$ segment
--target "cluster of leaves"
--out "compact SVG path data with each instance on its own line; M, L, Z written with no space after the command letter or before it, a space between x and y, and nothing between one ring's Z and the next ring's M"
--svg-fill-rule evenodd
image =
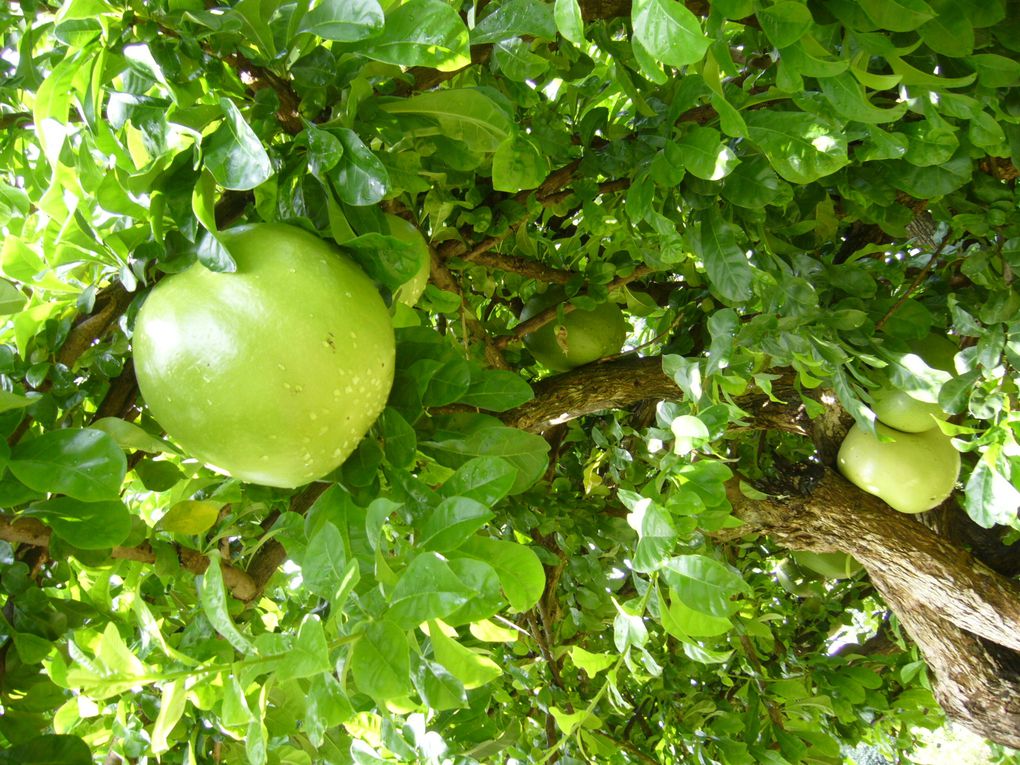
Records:
M913 727L939 724L926 670L861 576L789 593L773 573L786 551L735 535L727 487L812 456L813 446L795 435L757 432L739 397L784 383L816 413L810 390L829 385L863 426L872 423L867 391L882 374L941 403L968 461L964 507L980 525L1017 524L1016 417L1020 235L1014 179L1020 153L1018 15L1002 0L639 1L632 4L506 0L475 5L441 0L246 0L218 5L194 0L17 0L0 9L0 189L2 342L0 524L0 569L0 763L124 761L294 763L519 761L841 763L843 744L877 743L890 753L913 746ZM165 439L131 386L130 337L134 314L149 285L194 263L229 272L234 263L215 235L238 219L291 222L337 242L390 294L417 270L407 247L389 235L383 212L403 212L431 238L441 267L417 308L394 306L399 368L388 408L358 451L329 479L297 494L237 483L196 464ZM658 353L684 400L572 422L547 438L506 426L499 415L528 401L542 371L513 334L519 308L548 279L564 283L576 306L625 302L642 352ZM917 363L911 345L933 332L954 338L956 377ZM878 632L901 651L837 650ZM494 345L511 371L488 368ZM283 547L288 562L277 571L271 551Z

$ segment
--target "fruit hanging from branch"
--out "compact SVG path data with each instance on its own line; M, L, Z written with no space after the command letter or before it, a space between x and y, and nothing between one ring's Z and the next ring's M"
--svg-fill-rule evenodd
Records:
M907 433L876 423L877 438L855 423L842 443L838 456L838 468L845 477L861 489L880 498L896 510L905 513L921 513L937 506L952 494L960 469L960 455L947 436L938 428L919 433Z
M339 466L352 452L385 406L394 375L394 335L386 306L366 274L322 239L295 227L279 224L253 224L222 232L217 236L237 263L236 273L214 272L198 264L157 284L138 313L133 340L135 365L141 393L152 416L188 453L233 477L270 486L297 487L321 477Z
M538 361L554 372L563 372L619 352L625 342L627 331L627 323L620 308L613 302L605 302L590 310L578 308L563 315L562 323L556 317L535 331L524 336L524 343ZM554 287L526 302L520 318L522 322L567 299L562 288Z

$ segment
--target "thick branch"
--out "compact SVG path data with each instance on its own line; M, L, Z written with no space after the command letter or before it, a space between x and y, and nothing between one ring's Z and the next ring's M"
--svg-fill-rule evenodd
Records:
M284 546L274 539L269 539L259 549L247 567L247 575L252 579L257 593L261 593L269 580L286 559L287 554ZM329 485L324 483L313 483L297 494L291 499L289 511L303 515L325 491Z
M750 500L734 488L730 497L736 515L746 522L745 529L768 534L794 549L846 552L858 559L870 572L896 582L956 626L1014 650L1020 650L1020 585L999 575L910 516L896 512L879 499L863 492L828 468L808 496L780 499Z
M935 696L948 716L972 729L982 736L1007 746L1020 748L1020 676L1009 662L1001 662L1001 652L986 644L974 635L940 617L939 612L894 578L872 571L871 579L887 603L893 608L910 637L920 648L935 677L934 688Z
M0 539L10 542L30 545L42 548L48 548L51 535L51 529L41 522L32 518L15 518L0 514ZM260 592L249 574L221 561L221 567L225 585L236 598L243 601L250 601ZM156 562L156 554L147 542L135 547L114 547L111 552L112 558L152 564ZM182 568L195 574L203 574L209 564L209 558L196 551L178 545L174 545Z

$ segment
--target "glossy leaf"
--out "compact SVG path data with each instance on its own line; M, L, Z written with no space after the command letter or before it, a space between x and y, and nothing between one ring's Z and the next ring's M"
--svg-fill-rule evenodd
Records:
M696 16L682 4L673 0L637 0L632 7L632 22L635 36L652 57L666 64L678 67L693 63L701 59L709 45L709 41L703 34Z
M18 445L12 452L9 468L16 477L28 486L39 491L62 493L86 502L110 499L118 496L127 469L126 458L117 443L106 433L91 429L69 429L50 431Z
M273 173L269 157L257 136L238 109L231 100L224 98L220 102L225 118L221 126L203 142L204 165L219 185L227 189L242 190L252 189L267 180Z
M384 620L368 624L360 635L351 652L349 660L351 673L359 690L381 703L407 695L412 689L409 679L410 662L408 642L403 630L391 621Z
M409 0L387 16L383 33L371 39L369 46L360 49L362 54L379 61L406 66L428 66L444 71L454 71L470 63L469 38L468 31L460 17L452 7L441 0Z
M324 39L342 42L355 42L375 35L383 30L384 18L382 9L376 0L322 0L315 8L304 16L301 21L300 30L314 34Z
M545 584L545 574L540 561L534 552L525 546L506 541L476 536L460 547L458 554L472 557L485 562L495 569L508 601L515 610L523 612L534 606L542 594Z
M441 556L433 552L426 552L417 556L399 577L390 597L390 607L387 612L387 619L397 625L409 629L432 619L440 619L448 615L468 601L473 593L453 572Z
M122 543L131 531L131 515L123 502L116 500L86 502L70 497L56 497L42 502L34 503L25 514L38 517L53 529L54 533L75 547L86 550L103 549L114 547Z

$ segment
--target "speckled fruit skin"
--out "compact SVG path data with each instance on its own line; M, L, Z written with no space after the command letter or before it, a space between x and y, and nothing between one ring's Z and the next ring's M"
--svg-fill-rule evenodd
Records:
M428 245L421 233L414 225L398 216L387 214L386 219L392 236L410 245L415 249L421 265L413 277L398 288L394 294L394 299L398 302L409 307L415 306L426 288L430 274L431 266L430 254Z
M872 408L880 422L896 430L911 433L921 433L936 427L936 419L943 420L948 416L938 405L916 400L904 392L889 386L884 386L872 392L873 400Z
M235 273L215 273L198 264L181 273L167 277L153 289L138 314L134 331L134 359L139 388L152 415L189 454L236 478L265 485L291 488L313 481L339 466L351 453L385 406L394 375L394 337L387 308L372 283L359 268L326 242L298 228L280 224L255 224L224 231L220 238L238 264Z
M627 324L620 307L613 303L604 303L590 311L578 309L565 314L563 324L566 350L559 344L556 334L557 320L553 320L534 332L524 336L524 342L535 358L552 371L562 372L619 352L626 338ZM550 307L566 300L565 292L554 288L528 301L523 310L520 319L524 321Z
M896 510L905 513L919 513L936 507L952 494L960 469L960 454L952 445L951 440L937 428L920 433L904 433L876 423L876 431L883 436L896 439L888 442L880 441L855 424L842 443L837 460L838 469L849 480L863 490L880 498Z

